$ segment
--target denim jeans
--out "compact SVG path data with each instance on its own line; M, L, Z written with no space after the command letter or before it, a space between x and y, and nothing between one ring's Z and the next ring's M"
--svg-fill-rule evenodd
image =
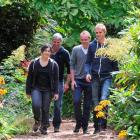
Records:
M62 104L63 100L62 102L63 98L64 90L64 82L59 82L59 99L56 101L54 101L54 114L53 121L53 125L55 128L59 128L61 123L61 118Z
M49 114L49 110L51 99L51 97L50 92L46 91L41 91L38 89L33 89L32 94L31 92L32 104L32 108L34 116L34 119L38 121L41 121L41 125L46 126L48 123Z
M112 81L112 80L111 78L107 79L103 78L96 78L98 79L93 79L92 86L92 107L94 108L98 105L101 100L105 100L109 98L108 97L110 93L109 89L111 85ZM97 129L100 122L103 124L103 123L107 123L107 120L101 119L100 121L97 117L96 119L96 114L94 111L93 116L95 117L93 117L95 129L96 127Z
M80 79L76 80L76 82L77 86L75 88L73 92L73 96L74 108L76 123L76 128L80 129L78 128L82 127L84 131L85 130L86 130L88 126L88 122L90 114L90 108L92 96L92 88L90 83L88 83L83 79ZM83 112L81 109L82 95L83 97Z

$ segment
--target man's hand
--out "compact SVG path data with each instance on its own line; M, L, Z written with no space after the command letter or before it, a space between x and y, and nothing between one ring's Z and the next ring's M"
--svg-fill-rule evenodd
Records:
M71 84L72 91L73 89L74 91L75 87L77 87L76 81L74 79Z
M69 88L69 84L67 83L65 83L64 86L64 92L66 92Z
M58 94L54 94L54 100L57 101L59 97L59 95Z
M92 75L88 74L86 76L86 80L87 82L91 82L92 77L90 76Z

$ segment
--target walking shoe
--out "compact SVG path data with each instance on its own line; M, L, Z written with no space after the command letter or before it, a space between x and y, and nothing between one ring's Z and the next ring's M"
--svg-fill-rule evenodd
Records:
M33 132L37 132L40 126L40 121L35 121L35 122L33 126Z
M74 133L78 133L80 129L80 128L76 126L74 130L73 131Z
M107 130L107 126L108 125L104 124L102 125L101 126L101 131L106 131Z
M95 129L93 134L95 135L101 131L99 129Z
M46 135L47 133L47 126L46 125L42 125L40 128L40 130L41 134Z
M89 134L88 129L83 129L83 134Z
M55 133L59 132L59 128L54 127L54 133Z
M40 129L41 134L46 135L47 135L47 130L42 129L41 131Z

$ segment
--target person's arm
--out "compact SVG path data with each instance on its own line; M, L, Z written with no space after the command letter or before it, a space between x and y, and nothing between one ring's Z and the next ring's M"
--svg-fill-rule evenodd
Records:
M75 65L76 61L76 56L75 49L73 48L70 61L70 65L71 77L71 83L72 81L71 86L71 87L73 91L76 86L77 86L75 80L75 67L76 63Z
M31 95L31 91L33 79L33 63L35 62L31 62L30 66L29 64L27 79L26 80L26 93L27 95Z
M65 56L65 63L67 71L67 75L66 80L64 86L64 91L67 91L69 88L69 84L71 80L70 67L70 55L68 51L66 51Z
M59 90L58 88L59 82L59 68L57 63L55 61L54 63L54 67L53 71L55 71L52 73L56 75L53 75L54 79L53 78L54 82L52 86L54 86L54 90L52 91L54 96L54 100L58 100L59 96L58 94Z
M93 56L92 51L92 47L91 49L92 45L90 45L88 49L87 57L84 69L86 74L86 81L89 82L91 81L91 69L92 57L93 59L92 54Z

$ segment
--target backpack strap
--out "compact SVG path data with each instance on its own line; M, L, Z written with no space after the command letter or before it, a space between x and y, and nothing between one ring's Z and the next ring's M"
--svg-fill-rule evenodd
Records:
M35 65L36 61L41 57L38 57L34 59L33 62L33 72L35 68Z

